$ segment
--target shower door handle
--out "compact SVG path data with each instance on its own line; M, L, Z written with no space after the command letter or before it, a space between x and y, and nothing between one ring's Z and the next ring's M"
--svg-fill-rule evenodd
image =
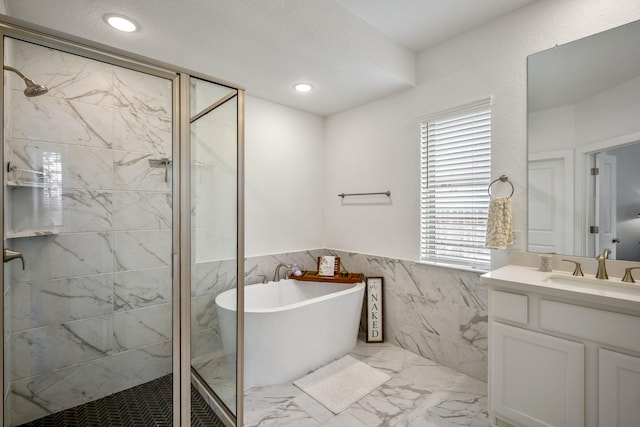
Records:
M4 248L3 253L3 260L5 263L18 258L22 261L22 265L23 271L25 268L25 261L23 256L21 252L8 248Z

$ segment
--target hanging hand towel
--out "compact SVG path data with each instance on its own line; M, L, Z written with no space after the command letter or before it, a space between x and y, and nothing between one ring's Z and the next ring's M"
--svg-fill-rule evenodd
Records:
M511 197L491 197L488 214L486 238L486 247L496 249L506 249L506 246L513 244L512 214L511 211Z

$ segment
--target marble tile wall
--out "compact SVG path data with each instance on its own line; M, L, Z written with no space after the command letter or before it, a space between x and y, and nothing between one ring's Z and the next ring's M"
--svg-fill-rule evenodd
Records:
M237 286L236 273L237 265L235 260L228 259L220 261L199 262L194 265L192 271L191 341L191 353L193 366L197 368L211 359L211 355L217 352L224 351L221 338L215 299L221 293ZM297 263L310 269L319 254L326 253L326 251L319 250L246 258L245 263L245 284L261 283L264 276L272 280L275 267L279 262L292 263ZM284 269L280 272L284 275Z
M194 264L192 268L191 309L191 360L200 358L222 350L222 344L215 301L216 296L225 291L236 287L237 283L236 277L237 265L236 260L202 262Z
M265 274L271 281L276 265L281 262L289 264L296 263L303 269L316 270L317 255L328 254L339 256L342 264L348 271L361 272L369 276L382 276L384 280L384 306L385 340L436 362L483 381L487 381L487 288L480 283L480 273L444 268L409 261L341 251L319 249L306 251L248 258L245 263L246 276L244 281L248 284L260 282Z
M9 39L6 62L50 89L47 95L29 99L22 95L23 83L17 76L7 73L11 106L5 118L6 158L19 168L48 172L47 188L12 187L7 190L8 231L35 229L56 229L56 235L9 239L10 246L23 252L28 267L23 272L16 263L11 264L11 283L6 290L7 342L8 403L11 407L10 425L15 425L149 381L172 371L171 249L172 206L171 173L165 182L165 167L150 164L150 159L172 156L172 93L170 81L39 46ZM8 180L25 179L24 175L9 176Z
M349 271L360 271L369 276L384 276L385 332L387 341L448 367L486 382L487 378L488 350L487 342L488 296L486 287L480 283L480 273L433 266L410 261L338 251L328 251L340 257L343 264Z

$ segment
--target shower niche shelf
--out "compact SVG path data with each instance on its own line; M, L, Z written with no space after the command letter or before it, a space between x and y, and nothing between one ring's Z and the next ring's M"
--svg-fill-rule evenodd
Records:
M6 186L17 188L22 187L45 188L52 188L51 174L41 170L23 169L19 167L11 162L8 162L6 168Z
M5 239L14 239L32 237L45 236L49 236L56 235L60 233L60 231L52 228L53 229L43 229L21 230L13 230L5 232Z
M32 182L7 181L6 184L7 187L20 188L51 188L52 186L50 183Z
M8 162L5 177L5 188L13 190L7 193L9 197L7 200L9 211L5 217L9 229L5 231L5 239L15 239L56 235L61 232L51 218L59 218L61 209L60 192L53 193L49 190L54 188L50 175L43 172L25 169L20 169Z

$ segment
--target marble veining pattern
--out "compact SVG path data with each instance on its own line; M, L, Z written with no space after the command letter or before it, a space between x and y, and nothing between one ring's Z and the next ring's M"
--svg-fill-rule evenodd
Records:
M12 332L53 324L59 324L75 320L112 313L112 297L110 288L113 278L112 273L106 274L49 280L38 280L33 282L19 283L14 283L11 288L10 300L14 306L10 316L11 320L10 324Z
M75 190L67 190L62 192L61 198L62 200L62 223L57 227L59 231L67 232L110 231L113 227L113 193L109 191Z
M120 352L137 348L170 340L172 335L172 311L171 304L160 304L129 311L124 311L118 312L113 315L114 331L114 352Z
M235 260L221 260L223 261L201 262L192 264L191 313L191 354L192 360L210 356L218 351L222 346L217 311L215 303L215 297L224 291L235 287L237 264ZM217 384L216 389L221 386Z
M483 381L487 380L487 288L480 283L480 273L457 270L378 256L327 249L310 250L249 258L245 261L245 284L261 282L265 275L271 281L275 267L278 263L297 264L304 270L317 270L317 256L327 254L339 256L344 269L353 272L361 272L368 276L382 276L384 280L385 332L386 341Z
M107 356L112 353L113 343L112 322L109 315L91 318L26 330L21 332L12 333L10 346L12 354L11 378L14 380L44 373L51 370L59 369L79 363Z
M290 383L264 387L252 387L245 390L245 426L283 426L366 427L389 426L417 427L434 426L462 426L485 427L490 425L487 413L487 394L486 383L467 376L391 344L369 344L359 341L356 347L350 354L373 367L386 371L392 378L338 415L334 415L323 406Z
M227 406L235 411L236 403L235 369L236 371L235 354L226 354L220 349L208 354L192 359L192 366L205 381L214 388L215 392L223 401Z
M161 267L148 269L118 272L114 273L113 284L113 310L116 311L128 310L161 304L170 303L172 296L172 288L171 267Z
M151 152L160 156L170 156L172 151L172 123L170 117L160 117L153 115L144 114L123 110L117 110L114 119L114 141L113 148L122 150L137 151L145 153Z
M425 357L484 381L487 379L487 289L480 282L479 273L451 269L402 260L396 260L383 257L350 253L342 251L327 250L327 252L341 257L341 261L347 270L364 273L369 276L380 276L384 277L385 319L386 340Z
M217 324L215 327L198 331L191 334L191 355L192 359L204 356L208 356L222 348L222 339L220 333L219 327Z
M113 361L109 358L102 358L45 374L19 380L12 383L10 398L12 413L11 417L12 425L16 425L60 411L113 393Z
M486 290L480 283L478 274L369 255L322 249L254 257L245 259L245 284L259 283L266 277L271 280L277 263L297 264L303 269L315 271L319 254L338 255L347 271L362 272L370 276L383 276L385 281L385 333L390 344L374 345L359 344L350 355L394 376L393 389L381 388L336 417L315 401L307 401L295 387L285 385L245 390L247 412L244 416L248 426L279 425L365 426L392 425L421 427L431 426L467 425L481 427L489 425L485 399L487 371L487 299ZM226 277L232 277L233 269L230 262L195 264L192 296L217 295L225 289ZM216 357L216 347L206 346L207 340L199 340L197 331L192 337L193 365L217 382L223 377L228 365L210 362ZM197 326L199 322L194 319L192 324Z
M231 288L235 287L236 282L235 275L236 277L237 263L233 260L221 261L201 262L192 264L192 282L191 293L192 297L196 297L208 295L212 295L216 296L220 293Z
M148 114L164 119L171 118L172 114L172 83L169 79L159 78L148 79L148 75L136 71L118 67L113 67L114 78L113 82L115 98L114 106L120 109L127 110L132 112Z
M192 332L198 332L207 329L215 328L218 325L215 299L211 294L203 297L196 297L191 299L191 328Z
M114 224L116 230L170 229L172 226L172 194L160 192L121 192L119 191L114 193Z
M136 270L136 269L166 267L171 265L171 229L161 230L138 231L116 232L115 234L114 267L115 271Z
M10 246L24 253L27 269L22 271L15 262L7 268L5 296L6 391L6 425L16 425L114 393L172 372L172 304L171 249L172 209L171 166L165 181L165 167L149 163L149 159L172 158L172 81L9 38L5 52L8 62L49 88L47 95L27 99L22 93L24 82L10 74L7 95L11 108L5 109L5 156L18 168L47 173L43 188L12 186L7 198L7 217L11 230L53 229L60 234L13 239ZM201 316L203 330L215 344L216 316ZM24 172L8 174L21 185L39 175Z
M31 98L27 98L16 93L12 100L13 116L10 136L13 138L81 145L94 147L111 148L112 144L113 119L112 110L103 107L47 96L38 97L37 102Z
M121 391L149 381L165 375L172 371L172 341L171 340L115 354L113 357L113 368L114 392Z
M137 152L116 150L114 153L114 188L118 190L143 191L151 191L170 192L172 180L172 168L167 169L165 165L150 164L149 160L159 159L160 156L150 153L141 153ZM167 178L165 182L165 174Z
M108 273L112 272L112 232L88 232L86 233L75 233L50 236L16 239L13 243L13 248L22 252L26 260L33 262L26 270L15 268L11 269L13 283L33 281L37 279L52 279L97 274Z
M485 311L464 307L460 307L460 325L461 343L463 343L474 346L481 350L488 351L488 346L487 340L488 336L488 315Z

